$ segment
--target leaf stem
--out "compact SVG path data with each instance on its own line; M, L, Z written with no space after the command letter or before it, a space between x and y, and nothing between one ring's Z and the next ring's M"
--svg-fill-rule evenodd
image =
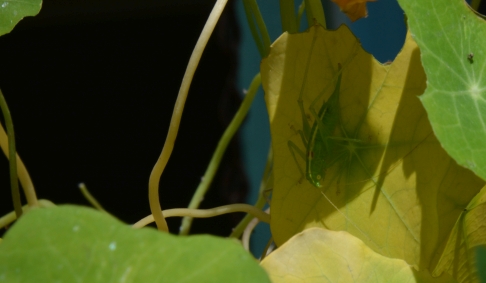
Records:
M253 231L260 221L257 220L259 219L253 218L245 228L243 233L241 241L243 246L246 249L244 250L250 251L250 238Z
M267 56L269 52L271 42L270 37L257 3L256 0L243 0L244 9L249 27L260 54L262 58ZM254 21L255 19L258 29L255 25Z
M254 206L262 211L267 201L264 195L266 189L272 186L273 182L273 175L271 174L273 161L273 156L272 149L270 148L268 156L266 165L262 179L258 196L258 198ZM229 238L240 238L243 233L245 229L254 217L248 213L233 230Z
M229 237L232 238L240 238L246 228L249 224L249 223L256 217L250 214L246 214L244 218L238 224L233 230ZM266 202L266 201L262 194L259 194L257 201L254 206L255 207L261 210L265 206Z
M269 34L258 6L256 0L250 0L251 9L254 16L261 35L263 41L263 45L264 57L268 56L270 48L271 42Z
M240 126L247 114L256 95L261 82L261 77L259 73L253 78L248 91L240 107L222 136L206 170L201 182L197 188L188 207L192 209L198 208L210 186L218 168L225 151L229 143ZM180 230L180 235L188 235L192 221L191 217L187 216L183 218Z
M9 154L8 154L10 174L10 182L13 204L17 219L22 215L22 206L20 193L18 185L17 166L14 129L13 124L8 106L1 90L0 91L0 107L2 111L4 118L7 130L8 136L8 144Z
M158 188L161 175L165 168L172 152L177 135L184 106L193 77L205 47L228 0L217 0L213 9L210 14L206 23L196 44L186 69L174 108L167 137L160 155L151 173L149 180L149 202L151 211L155 219L156 225L159 230L168 232L168 227L163 215L159 198Z
M35 189L29 174L24 164L18 154L16 154L17 168L17 174L25 194L27 202L29 206L33 207L38 205L38 201L36 195ZM4 154L9 158L8 150L9 146L8 137L2 125L0 123L0 146Z
M316 22L323 26L325 29L326 27L326 23L324 11L321 0L305 0L305 6L308 23L309 27L313 26Z
M280 0L280 10L281 20L283 32L296 33L298 32L298 24L297 19L295 14L294 1L295 0ZM301 6L304 5L303 3Z
M199 218L206 218L218 216L224 214L238 212L245 212L250 214L257 218L261 221L266 223L270 223L270 215L260 210L253 206L246 204L232 204L209 209L196 209L184 208L168 209L163 211L163 214L166 218L169 217L188 216L192 218L194 217ZM141 228L155 221L153 215L148 215L133 225L134 228Z
M253 38L261 57L263 57L264 53L264 50L262 40L259 35L254 19L252 15L252 11L251 7L249 3L250 0L243 0L243 5L248 25Z
M103 212L108 213L101 205L96 199L89 191L84 183L80 183L79 182L78 187L83 195L90 204L95 208Z

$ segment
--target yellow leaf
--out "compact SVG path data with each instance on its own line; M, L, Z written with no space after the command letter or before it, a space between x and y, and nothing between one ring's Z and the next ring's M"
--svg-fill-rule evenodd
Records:
M439 275L445 272L451 274L461 282L479 282L476 268L475 251L476 247L486 244L486 187L483 187L479 194L474 197L467 207L461 214L456 223L447 242L445 250L440 258L436 268L432 275Z
M409 34L402 50L392 64L382 65L362 49L354 35L344 25L336 31L327 31L317 25L308 31L300 34L283 34L272 46L270 54L261 64L262 81L270 119L274 164L274 186L271 203L271 231L278 247L294 235L310 227L322 227L334 230L345 230L362 240L377 253L388 257L402 259L419 270L434 270L433 256L441 254L451 231L462 212L485 183L469 171L459 166L445 152L433 134L427 115L418 98L425 88L426 80L420 61L419 50ZM332 160L325 158L322 172L323 186L318 189L299 173L306 170L307 159L318 149L310 148L308 157L292 156L289 141L304 152L306 148L301 135L304 123L298 101L302 97L305 118L311 125L315 124L313 111L318 112L334 91L340 70L339 65L343 66L339 95L339 110L327 109L339 117L339 124L327 140L330 145L345 153Z
M439 278L432 278L428 272L416 272L404 260L387 258L374 252L360 240L346 232L336 232L318 228L311 228L291 238L288 242L265 258L260 265L267 271L273 283L282 282L385 282L389 283L398 282L456 282L445 274Z

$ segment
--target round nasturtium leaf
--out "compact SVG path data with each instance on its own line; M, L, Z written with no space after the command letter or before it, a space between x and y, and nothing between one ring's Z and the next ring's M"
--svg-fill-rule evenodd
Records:
M427 77L427 87L420 99L425 107L435 133L444 148L458 163L474 172L479 176L486 180L486 44L486 22L474 13L463 0L445 0L441 1L433 0L398 0L407 15L409 28L420 49L422 63Z
M21 19L27 16L34 16L38 14L41 8L42 0L0 0L0 36L10 32Z
M155 282L269 282L267 275L254 258L236 241L207 235L180 237L160 232L151 228L135 229L104 213L88 208L72 206L60 206L46 209L37 209L27 213L8 231L0 245L0 282Z
M335 282L346 283L363 282L412 283L419 282L442 283L450 283L457 282L446 273L434 279L428 271L417 272L403 260L385 257L375 252L357 238L344 231L337 232L319 228L310 228L296 235L264 259L261 264L266 269L273 283L284 282Z
M261 66L262 81L270 120L273 154L273 190L271 204L271 231L276 244L280 246L297 233L312 227L320 227L333 230L344 230L359 238L376 252L387 257L401 259L418 269L433 271L458 218L485 183L472 172L456 163L444 150L436 138L419 97L426 87L426 77L421 65L419 49L409 34L403 48L392 64L382 65L360 47L359 42L347 27L341 26L337 31L329 31L316 25L306 32L298 34L283 34L272 46L268 58L264 59ZM316 113L324 113L320 134L306 135L304 121L316 125ZM321 181L318 186L309 182L305 175L309 165L322 168ZM328 102L336 87L341 75L338 106ZM314 165L307 161L320 153L334 152L322 158L320 165ZM318 137L327 142L317 142Z

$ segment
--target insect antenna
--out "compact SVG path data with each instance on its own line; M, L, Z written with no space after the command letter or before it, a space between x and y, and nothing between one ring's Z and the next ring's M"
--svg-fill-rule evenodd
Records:
M372 240L364 231L357 226L357 224L348 217L331 201L324 192L321 191L321 193L326 199L334 208L339 213L355 228L369 241L375 245L376 247L380 247L377 243Z

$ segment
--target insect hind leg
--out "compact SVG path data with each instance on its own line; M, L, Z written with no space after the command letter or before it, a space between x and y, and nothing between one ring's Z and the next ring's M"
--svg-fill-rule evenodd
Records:
M293 142L289 140L288 143L289 151L290 151L295 162L298 168L301 175L301 177L299 181L299 185L304 180L305 176L304 172L299 163L297 159L296 152L298 156L300 156L305 162L306 158L305 153Z

